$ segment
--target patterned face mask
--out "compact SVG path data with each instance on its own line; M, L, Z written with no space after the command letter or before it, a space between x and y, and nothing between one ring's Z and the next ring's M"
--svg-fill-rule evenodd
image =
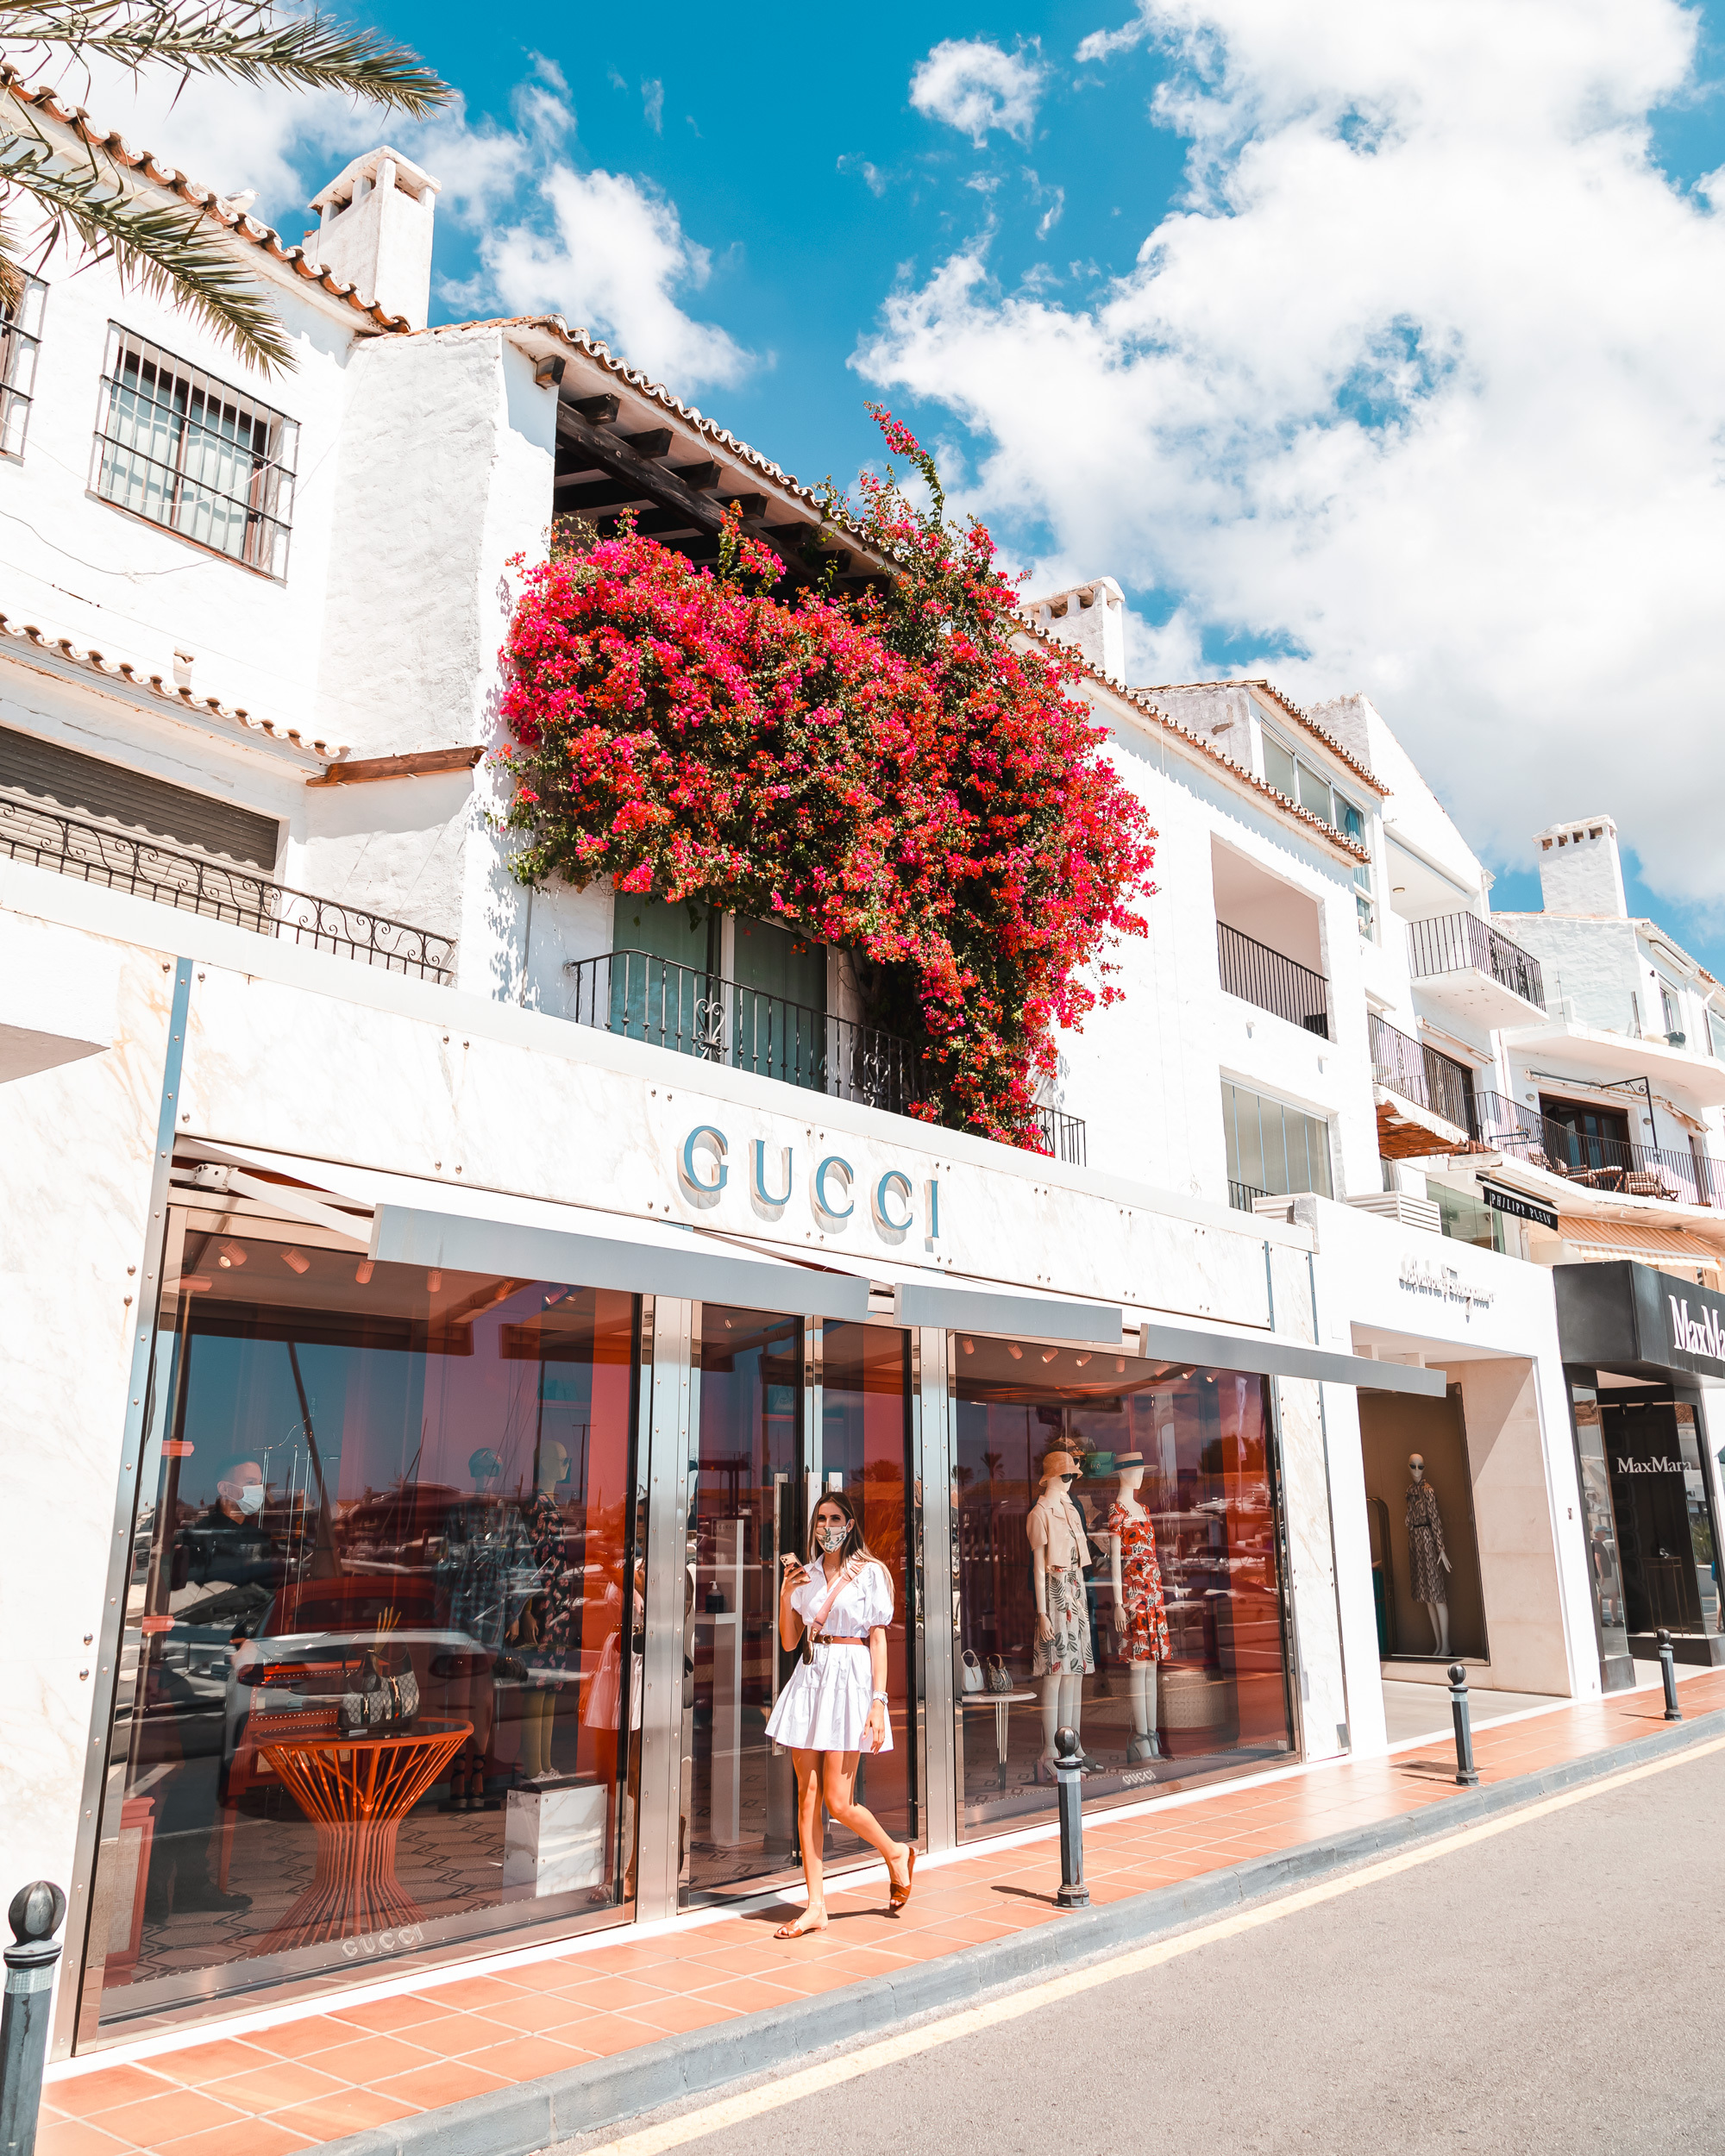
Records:
M839 1522L822 1525L818 1530L818 1537L823 1549L829 1553L836 1552L842 1549L850 1532L848 1523Z

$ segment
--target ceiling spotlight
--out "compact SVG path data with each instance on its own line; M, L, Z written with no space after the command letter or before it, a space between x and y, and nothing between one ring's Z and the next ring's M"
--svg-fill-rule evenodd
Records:
M360 1262L354 1275L355 1283L362 1286L369 1284L374 1270L373 1262L368 1257Z
M1051 1348L1043 1350L1040 1360L1045 1364L1051 1363L1057 1359L1058 1350Z
M1076 1366L1080 1369L1085 1368L1093 1357L1091 1353L1087 1351L1077 1355L1075 1359Z
M1115 1374L1120 1375L1124 1375L1126 1368L1126 1358L1122 1357L1116 1357L1114 1363Z
M224 1238L217 1246L219 1263L223 1269L243 1266L247 1262L247 1252L241 1244L231 1238Z
M442 1284L442 1273L441 1269L433 1268L428 1269L426 1275L426 1285L428 1291L434 1294L441 1290Z
M296 1248L287 1247L281 1253L283 1262L298 1275L304 1275L310 1268L310 1260Z
M975 1351L975 1343L973 1338L964 1338L962 1341L963 1352L967 1355L972 1355Z
M1022 1347L1015 1343L1007 1343L1007 1351L1014 1361L1022 1359L1023 1352Z

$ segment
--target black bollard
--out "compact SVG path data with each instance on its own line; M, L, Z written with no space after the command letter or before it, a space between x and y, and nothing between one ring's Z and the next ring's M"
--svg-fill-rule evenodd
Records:
M1657 1633L1658 1648L1665 1698L1665 1720L1669 1722L1684 1719L1678 1700L1675 1674L1675 1658L1668 1629L1661 1629Z
M66 1898L59 1886L39 1880L18 1890L7 1911L15 1942L4 1948L5 1978L3 2005L0 2009L0 2156L31 2156L35 2145L54 1968L62 1950L53 1937L66 1914Z
M1089 1905L1089 1896L1083 1879L1081 1749L1077 1733L1063 1727L1056 1733L1056 1777L1058 1788L1062 1882L1056 1898L1058 1908L1075 1908Z
M1451 1665L1448 1670L1457 1762L1456 1783L1464 1786L1477 1786L1480 1777L1474 1764L1465 1664L1458 1662Z

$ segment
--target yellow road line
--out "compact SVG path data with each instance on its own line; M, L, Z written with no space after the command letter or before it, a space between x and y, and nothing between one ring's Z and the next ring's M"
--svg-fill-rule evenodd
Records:
M1211 1944L1233 1938L1422 1865L1539 1819L1725 1749L1725 1737L1690 1747L1678 1754L1527 1804L1496 1818L1113 1959L1013 1991L985 2005L969 2008L654 2126L646 2127L591 2148L586 2156L656 2156L897 2063L1032 2015L1101 1985L1155 1968Z

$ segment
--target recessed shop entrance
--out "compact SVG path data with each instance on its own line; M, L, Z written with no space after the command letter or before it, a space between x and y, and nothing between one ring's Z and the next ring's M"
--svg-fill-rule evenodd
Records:
M1358 1402L1380 1656L1385 1663L1489 1658L1461 1386L1452 1382L1441 1400L1362 1389Z

